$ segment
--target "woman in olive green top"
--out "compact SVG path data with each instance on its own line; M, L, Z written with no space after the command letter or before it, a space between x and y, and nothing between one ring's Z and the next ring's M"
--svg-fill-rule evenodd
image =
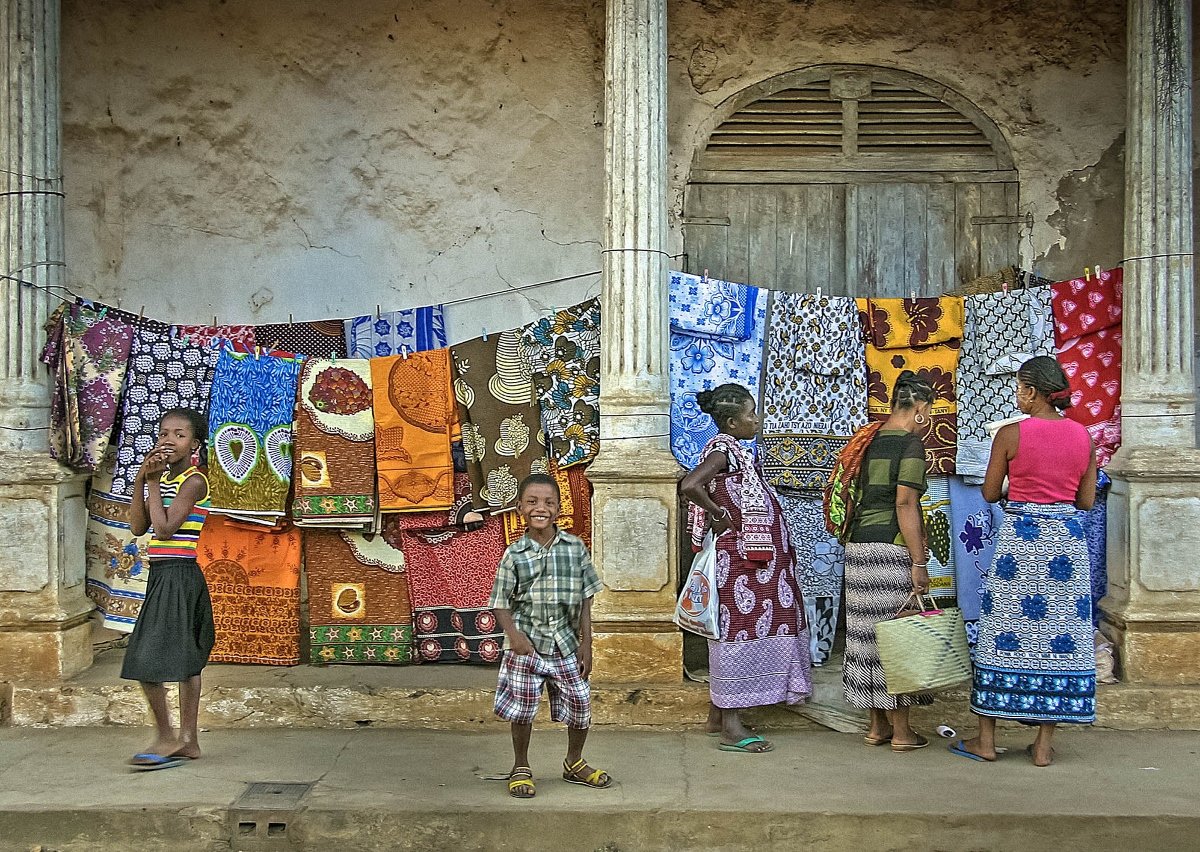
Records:
M843 671L843 683L846 701L856 708L870 710L871 725L864 740L868 746L890 744L893 751L906 752L927 746L929 741L912 730L908 721L910 705L933 703L930 695L889 695L886 690L886 682L878 652L875 624L895 615L914 592L926 592L929 586L927 548L919 500L926 488L926 459L919 433L926 429L935 395L930 385L911 371L902 372L893 390L890 416L875 436L864 455L859 482L863 490L846 550L845 569L846 643Z

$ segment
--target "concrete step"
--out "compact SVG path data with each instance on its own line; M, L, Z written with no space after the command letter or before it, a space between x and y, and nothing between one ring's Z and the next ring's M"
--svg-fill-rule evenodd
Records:
M373 727L430 730L473 730L498 724L491 713L497 673L494 668L469 666L298 666L287 668L214 664L205 670L200 724L208 728L340 728ZM112 649L99 655L93 668L68 682L0 684L0 721L20 727L142 726L150 723L139 687L119 677L123 649ZM646 686L595 683L593 687L594 718L597 725L672 730L695 728L708 712L707 685L683 681L678 685ZM1200 687L1137 687L1119 684L1099 689L1099 727L1123 730L1200 730ZM836 663L814 670L814 700L801 708L759 708L747 713L753 723L779 729L813 730L825 725L844 732L864 724L864 714L847 706L842 699L840 671ZM933 706L913 708L915 724L927 731L942 723L961 731L973 728L965 689L944 692Z
M1021 751L1031 732L1006 738L1012 751L991 765L953 757L940 746L900 756L882 748L864 748L856 735L792 732L773 734L776 750L764 756L720 752L704 734L596 730L589 739L586 756L617 779L613 789L593 792L558 779L566 736L558 726L535 729L531 757L539 792L533 801L510 800L503 782L484 779L508 771L512 758L506 731L485 734L367 730L223 731L204 736L202 760L163 772L131 773L122 762L147 742L145 731L99 730L0 730L0 849L85 850L347 850L560 850L564 852L815 848L828 852L911 849L1084 852L1200 849L1200 798L1195 796L1200 733L1075 731L1058 736L1056 765L1047 770L1035 769ZM234 806L249 782L313 783L299 803L253 814ZM272 823L276 835L262 838L251 832Z

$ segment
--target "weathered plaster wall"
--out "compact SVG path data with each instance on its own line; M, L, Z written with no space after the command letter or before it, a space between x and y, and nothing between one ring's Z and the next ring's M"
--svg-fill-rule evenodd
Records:
M179 0L171 2L64 0L64 84L70 276L75 289L169 318L269 321L322 317L457 298L598 269L602 219L602 1L598 0L441 0L336 4L314 0ZM1119 152L1124 120L1124 4L1110 1L926 0L901 4L878 0L670 0L670 132L674 252L683 249L677 221L690 162L714 107L746 86L805 65L850 61L902 68L943 81L976 103L998 123L1011 144L1022 179L1022 204L1037 223L1021 252L1050 276L1117 260L1112 236L1120 233ZM521 322L539 307L568 303L599 287L593 275L521 296L508 295L450 309L451 334L460 338Z
M594 5L566 0L415 0L409 2L294 0L182 0L178 2L63 0L64 112L71 286L168 319L279 321L337 316L458 298L598 269L602 183L602 15ZM523 298L509 295L450 312L459 338L514 325L535 311ZM541 305L564 304L598 288L598 275L527 294Z

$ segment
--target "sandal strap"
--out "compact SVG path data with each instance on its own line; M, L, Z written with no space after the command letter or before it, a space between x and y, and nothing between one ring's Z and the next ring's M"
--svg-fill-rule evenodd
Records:
M598 786L601 778L607 774L603 770L596 769L587 764L585 760L581 758L574 765L568 764L564 759L564 767L569 774L586 781L589 785ZM589 774L585 775L580 774L584 769L589 769L593 770Z

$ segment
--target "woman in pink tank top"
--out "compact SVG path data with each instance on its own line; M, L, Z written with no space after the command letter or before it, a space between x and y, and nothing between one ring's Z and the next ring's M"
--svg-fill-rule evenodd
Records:
M1000 501L1006 476L1010 484L994 562L983 581L970 710L981 718L977 737L951 745L952 753L984 762L996 760L995 730L997 717L1039 725L1037 737L1027 750L1035 766L1048 766L1053 760L1052 738L1057 723L1091 724L1095 718L1095 663L1088 554L1082 516L1095 500L1097 471L1093 446L1086 428L1060 414L1071 405L1067 377L1053 357L1039 356L1026 361L1017 372L1016 402L1028 419L1002 428L995 436L982 494L990 502Z

